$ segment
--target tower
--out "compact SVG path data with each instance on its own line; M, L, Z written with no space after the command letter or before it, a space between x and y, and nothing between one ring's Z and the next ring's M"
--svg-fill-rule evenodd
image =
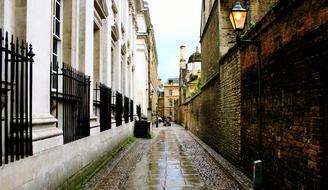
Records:
M181 47L180 45L180 65L179 82L179 104L183 103L185 100L185 90L184 86L186 81L185 82L186 67L186 48L183 44Z
M181 47L180 45L180 72L181 70L181 69L185 69L186 67L186 47L182 45Z

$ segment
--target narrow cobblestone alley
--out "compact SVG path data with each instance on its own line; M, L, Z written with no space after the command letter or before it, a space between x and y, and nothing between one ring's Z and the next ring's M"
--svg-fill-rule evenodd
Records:
M162 127L153 130L156 136L153 140L138 139L137 142L122 155L118 156L123 158L112 168L113 163L110 163L84 187L87 189L121 189L132 190L155 189L171 190L180 189L242 189L238 183L228 174L221 167L183 128L178 125L174 124L171 128Z

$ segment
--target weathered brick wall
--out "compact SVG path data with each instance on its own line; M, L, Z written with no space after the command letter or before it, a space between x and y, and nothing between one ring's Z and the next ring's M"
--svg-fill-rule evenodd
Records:
M249 39L255 38L262 41L262 54L263 118L263 131L259 130L257 107L258 89L257 66L258 60L256 47L249 45L242 46L240 50L232 50L222 58L219 65L215 60L219 55L215 40L218 39L214 15L202 40L203 71L205 71L205 81L218 72L202 89L202 93L188 103L187 126L191 131L217 151L242 169L251 177L253 160L262 159L264 164L265 189L323 189L328 186L328 125L328 15L327 0L316 0L306 1L296 0L294 1L280 1L245 37ZM266 0L270 7L275 1ZM257 16L262 17L265 12L260 12Z
M240 159L240 130L241 122L240 124L241 112L241 92L240 88L241 84L240 69L240 60L239 51L233 51L232 53L228 53L224 58L220 60L219 89L218 88L219 100L218 105L216 113L218 114L216 119L219 125L218 131L219 137L225 137L217 143L221 153L224 152L225 157L234 162L239 163Z
M251 23L252 25L259 21L277 2L279 0L250 0L251 19Z
M183 127L187 127L186 126L187 119L186 118L188 109L187 105L180 105L178 108L178 120L177 118L179 125L180 123Z
M240 98L241 97L240 90L240 74L239 53L235 50L218 63L220 73L209 82L203 89L202 93L188 103L187 124L187 128L226 158L235 163L238 164L240 159L240 105L241 105Z
M219 53L218 55L219 49L218 43L219 37L219 33L217 32L218 24L218 7L217 2L216 2L212 11L205 30L202 36L201 42L202 62L201 66L202 76L202 81L204 82L211 78L210 77L214 75L218 68L218 64L217 64L219 57Z
M327 154L327 126L325 122L327 106L327 81L328 45L328 14L327 1L321 0L313 0L311 1L281 1L249 34L248 38L255 36L262 41L262 52L261 56L263 63L262 71L263 93L263 131L260 137L259 123L256 100L258 96L257 77L257 58L255 46L247 46L241 51L242 87L241 145L242 165L247 173L252 175L252 164L254 160L262 159L264 163L267 189L323 189L324 177L327 177L327 157L323 157ZM263 152L259 149L261 143L263 147Z
M230 10L234 5L236 1L232 0L215 0L204 30L204 31L201 35L201 39L202 65L202 81L206 82L214 75L218 72L218 68L219 66L218 61L221 57L225 55L228 50L232 47L235 40L235 35L232 29L231 23L229 17ZM250 0L251 8L250 6L251 14L251 25L253 25L267 13L278 0ZM244 3L244 1L241 2Z

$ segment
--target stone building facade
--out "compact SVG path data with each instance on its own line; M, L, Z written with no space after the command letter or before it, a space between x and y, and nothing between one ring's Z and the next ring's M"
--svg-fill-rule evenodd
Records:
M175 103L178 99L179 101L179 78L169 78L167 83L164 84L164 117L166 118L170 118L171 121L176 121L177 118L176 117L177 114L175 108Z
M186 127L217 151L251 177L253 170L253 162L259 159L263 161L263 183L265 189L322 189L327 186L327 168L328 152L326 141L327 137L327 81L326 77L327 69L326 65L328 52L323 47L327 45L327 7L325 1L320 0L310 1L278 1L260 0L251 2L250 6L251 18L249 22L249 29L245 35L244 39L255 39L261 41L262 79L262 89L261 110L258 100L258 80L257 69L259 57L255 46L245 44L240 46L229 42L234 41L235 37L228 19L228 12L235 2L225 1L203 1L201 32L202 62L202 79L203 85L202 92L183 105L187 113L182 120ZM263 118L262 129L259 124L259 113Z
M136 77L138 81L136 84L137 86L137 104L141 105L141 109L142 115L147 116L149 121L156 122L156 110L158 102L158 93L157 95L158 87L158 74L157 70L158 64L158 59L156 46L156 42L154 34L154 30L151 22L149 8L147 2L143 1L139 1L137 4L138 8L137 21L138 25L137 42L137 49L136 54L138 67L136 67Z
M32 102L32 133L33 155L20 161L0 166L1 187L5 189L23 188L30 189L54 189L85 168L117 148L132 134L134 122L135 108L138 95L136 91L137 50L138 28L138 16L144 14L147 18L147 8L142 0L35 0L31 1L17 0L0 0L0 28L17 37L32 44L34 52ZM147 32L145 37L154 41L148 45L147 50L151 51L153 75L157 75L157 58L153 32ZM1 136L1 156L5 155L7 143ZM4 128L0 127L1 135L5 133ZM2 71L1 80L4 75ZM81 85L86 87L81 89ZM15 177L19 174L19 178Z

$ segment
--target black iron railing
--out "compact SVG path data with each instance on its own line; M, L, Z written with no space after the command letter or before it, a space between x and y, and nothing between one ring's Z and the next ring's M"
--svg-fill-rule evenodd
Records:
M15 161L29 156L33 154L32 143L32 99L33 59L34 55L32 51L32 45L28 45L27 43L22 41L19 43L18 39L14 40L13 35L10 40L7 32L4 37L3 34L2 29L0 29L0 45L1 49L0 54L0 82L1 108L0 112L1 117L0 126L0 165Z
M128 123L129 121L129 115L130 117L129 112L129 106L130 108L129 102L129 98L128 97L124 97L124 117L125 123Z
M134 104L133 100L130 100L130 120L131 122L135 119L133 117L134 111L133 113Z
M101 84L100 85L100 124L100 131L104 131L110 129L111 127L111 105L112 93L110 88L105 85Z
M90 135L90 77L85 75L84 73L79 72L70 66L64 64L62 69L63 83L63 128L64 144Z
M141 105L137 105L136 108L137 115L139 120L141 120Z
M57 86L52 86L51 95L51 101L55 102L56 117L61 120L63 131L64 143L68 143L82 138L90 135L90 77L66 64L63 64L61 71L63 73L56 72L51 72L51 84L53 84L57 84ZM58 111L59 107L58 106L58 102L62 103L62 111L59 115ZM52 80L56 80L56 83Z
M99 113L98 109L100 108L100 88L101 84L100 83L96 83L95 86L95 88L93 90L93 102L95 115L97 116L99 115L98 111Z
M115 114L116 126L121 126L122 124L123 108L123 98L121 93L117 92L116 91L115 100L116 98L115 105Z

